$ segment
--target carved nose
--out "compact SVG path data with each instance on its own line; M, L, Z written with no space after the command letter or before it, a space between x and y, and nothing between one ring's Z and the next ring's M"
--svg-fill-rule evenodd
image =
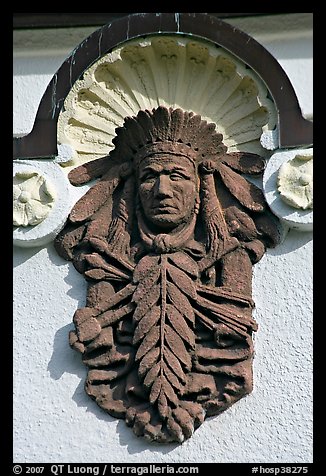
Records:
M155 190L155 197L163 198L166 197L171 197L173 196L173 192L171 186L169 178L167 175L160 175L157 179Z

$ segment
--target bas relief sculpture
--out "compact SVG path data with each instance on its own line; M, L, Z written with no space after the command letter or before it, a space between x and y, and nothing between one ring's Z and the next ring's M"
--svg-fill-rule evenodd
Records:
M80 166L70 172L70 180L75 186L99 178L73 208L66 225L55 241L56 250L64 258L71 261L88 282L86 306L77 310L73 318L75 330L70 332L70 345L80 353L88 370L85 391L105 411L115 417L124 419L137 435L159 443L182 442L191 436L207 417L218 415L252 390L253 333L258 327L251 314L254 306L251 293L252 266L261 259L267 247L274 247L279 241L278 222L268 209L261 190L243 176L258 175L264 170L264 160L256 154L243 152L229 153L215 124L208 123L192 112L160 106L151 110L140 110L136 116L126 118L122 127L117 128L113 149L109 155Z

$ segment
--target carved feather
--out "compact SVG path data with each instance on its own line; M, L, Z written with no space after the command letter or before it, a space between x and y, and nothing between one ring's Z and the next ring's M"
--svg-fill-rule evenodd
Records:
M85 255L85 259L89 265L95 269L90 270L84 273L85 275L93 279L107 279L120 280L130 281L131 275L106 262L98 253L93 253L86 256Z
M197 292L200 293L207 294L215 300L219 301L220 300L235 304L241 304L242 306L251 307L253 308L255 306L254 302L251 298L246 295L236 292L224 287L217 287L202 285L197 285Z
M134 265L130 262L129 262L120 255L111 250L108 244L103 238L97 236L88 239L88 243L97 251L101 253L103 253L118 263L124 268L129 271L133 272L134 268Z
M171 112L171 120L170 129L169 133L171 140L176 142L182 137L183 123L184 114L182 110L180 109L176 109L172 111Z
M103 312L113 308L114 306L118 305L124 300L128 298L132 295L134 291L136 286L131 283L128 284L128 285L123 288L119 291L113 294L103 295L101 300L96 309L98 315ZM132 305L134 306L133 302Z
M153 119L155 126L155 130L154 134L156 135L156 140L165 141L169 139L169 122L170 112L167 108L160 106L156 109L154 116L153 114Z
M219 172L222 179L224 183L233 196L245 207L250 210L257 212L261 212L266 209L265 201L263 193L260 188L259 188L252 183L247 181L247 180L222 163L219 166Z
M104 175L102 179L86 192L86 194L82 196L73 208L69 216L70 221L75 223L84 221L91 217L103 204L112 194L119 183L119 166L114 166Z
M72 185L81 185L86 183L93 179L100 177L108 171L107 167L117 165L109 160L108 155L95 160L93 160L74 169L69 172L68 177Z
M129 303L124 306L118 308L118 309L106 311L98 316L97 317L99 323L102 327L115 324L117 322L129 314L133 311L135 307L134 303Z
M228 153L221 157L221 162L225 164L237 172L248 174L259 174L263 172L265 167L265 163L263 158L256 154L245 152L236 152L232 153Z
M153 132L154 126L153 121L152 121L150 112L147 110L144 111L142 109L138 114L138 120L144 131L145 131L149 141L155 141L154 133Z

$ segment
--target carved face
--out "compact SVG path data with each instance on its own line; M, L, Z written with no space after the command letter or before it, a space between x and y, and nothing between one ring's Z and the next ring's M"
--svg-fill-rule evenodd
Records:
M197 174L193 162L185 157L166 154L161 154L154 157L145 158L141 163L139 167L139 193L140 199L144 213L147 219L155 225L165 229L170 230L182 223L187 221L191 216L195 206L197 194Z

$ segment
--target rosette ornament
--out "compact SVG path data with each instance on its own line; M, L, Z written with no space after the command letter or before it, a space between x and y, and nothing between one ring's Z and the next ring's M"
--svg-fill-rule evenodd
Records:
M291 160L282 164L279 171L278 178L278 190L283 201L292 207L305 210L313 208L313 157L312 153L307 153L305 154L298 154Z
M55 192L47 180L37 172L17 172L14 177L13 182L13 225L26 227L38 225L40 223L48 216L55 202Z

